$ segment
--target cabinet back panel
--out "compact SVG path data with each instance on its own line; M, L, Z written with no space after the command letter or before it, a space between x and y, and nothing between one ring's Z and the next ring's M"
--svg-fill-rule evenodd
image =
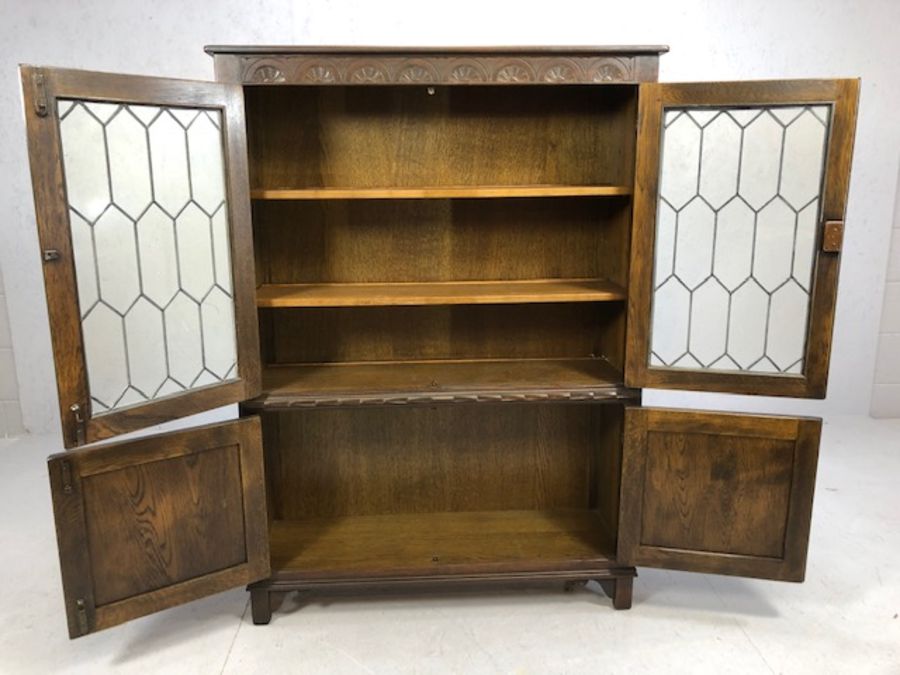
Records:
M255 188L429 186L434 185L631 184L635 132L637 87L628 85L538 87L524 86L435 87L433 96L428 94L426 86L316 87L278 85L244 88L250 153L251 185Z
M627 227L630 216L628 199L544 199L452 200L361 200L261 202L254 207L254 226L262 252L260 262L266 283L389 282L534 279L551 278L605 278L625 284L625 272L620 263L627 257Z
M530 358L608 356L615 366L622 347L623 303L561 303L557 304L397 307L320 308L260 310L264 363L322 363L356 361L382 361L427 359Z
M599 408L614 406L509 404L491 405L300 410L263 414L263 426L276 428L277 445L268 451L277 453L273 489L274 519L289 519L353 515L525 509L592 508L599 492L618 491L617 480L592 482L600 456L619 453L619 439L608 448L609 434L600 434Z

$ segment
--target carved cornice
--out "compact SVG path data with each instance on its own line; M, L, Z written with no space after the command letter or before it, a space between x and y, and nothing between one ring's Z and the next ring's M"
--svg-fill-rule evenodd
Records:
M658 56L645 54L597 55L581 54L553 55L479 54L443 54L273 53L215 53L218 80L254 84L376 85L404 85L563 84L614 83L652 81L656 79Z

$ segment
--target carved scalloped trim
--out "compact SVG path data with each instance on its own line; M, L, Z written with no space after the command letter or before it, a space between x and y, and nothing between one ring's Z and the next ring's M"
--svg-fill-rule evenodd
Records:
M539 79L545 82L557 84L562 83L579 82L584 81L584 74L580 66L572 60L564 59L558 59L545 65L540 72Z
M281 62L270 60L259 60L254 63L252 68L246 69L243 81L255 83L266 84L284 83L286 79Z
M240 56L241 81L250 84L273 84L288 83L311 84L375 84L475 84L484 83L507 84L554 84L624 82L635 81L635 57L512 57L437 56L430 58L395 56L379 56L365 57L336 55L326 57L299 54L278 56Z
M596 83L626 81L632 79L633 69L631 61L627 62L622 59L613 57L602 59L598 59L587 69L588 77L588 81Z
M245 402L244 406L250 409L264 409L326 407L376 405L434 404L520 402L565 401L593 401L628 399L636 397L636 391L621 387L613 387L593 390L537 390L517 392L491 392L452 394L437 394L423 393L390 395L380 394L326 398L313 397L307 398L272 396L264 396L258 399Z

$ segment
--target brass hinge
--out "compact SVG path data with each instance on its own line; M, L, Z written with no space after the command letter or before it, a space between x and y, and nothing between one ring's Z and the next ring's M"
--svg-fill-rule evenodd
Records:
M843 220L830 220L824 222L822 245L823 252L835 253L840 252L842 247L844 224Z
M75 422L75 427L76 445L84 445L86 442L86 413L82 411L82 407L77 403L70 406L70 410L73 414Z
M33 98L35 113L40 117L46 117L49 111L44 74L41 70L36 70L32 76Z
M76 612L78 627L81 635L84 635L88 633L88 622L86 608L84 599L78 598L80 599L76 599Z

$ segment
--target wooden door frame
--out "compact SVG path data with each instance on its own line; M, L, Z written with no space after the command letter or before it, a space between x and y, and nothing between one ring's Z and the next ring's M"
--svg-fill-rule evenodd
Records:
M260 392L261 382L254 265L252 247L247 150L242 87L209 82L200 82L28 66L20 66L37 225L42 251L55 251L56 258L42 263L56 373L64 446L69 448L254 397ZM237 379L192 390L92 417L63 166L57 102L59 98L215 109L221 112L227 211L229 223L238 375ZM80 425L75 413L84 421Z
M823 251L823 224L829 221L843 222L848 190L859 92L859 79L670 84L650 83L639 85L639 119L628 309L628 335L625 376L627 386L818 398L825 398L832 339L840 258L840 240L836 250ZM742 371L713 371L649 367L650 331L659 182L662 113L665 107L704 106L806 105L823 103L833 105L823 186L821 215L818 229L803 375L759 374Z

